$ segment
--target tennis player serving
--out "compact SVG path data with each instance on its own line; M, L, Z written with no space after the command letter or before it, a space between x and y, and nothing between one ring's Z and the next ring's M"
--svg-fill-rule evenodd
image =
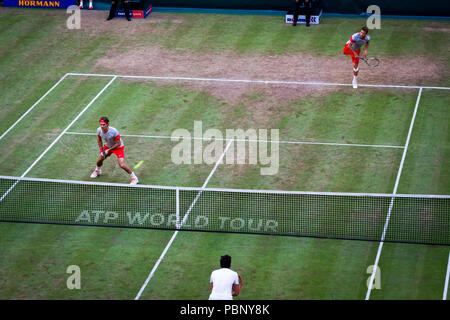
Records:
M359 64L361 47L365 45L364 51L362 57L366 58L368 48L370 39L368 35L368 28L364 26L359 33L353 34L347 42L343 50L343 54L351 56L353 64L353 76L354 74L352 85L353 83L353 88L357 89L357 79L359 68L358 69Z
M131 178L131 185L136 185L139 181L137 177L131 169L131 168L126 165L124 161L124 144L117 129L109 126L109 120L106 116L99 119L100 126L97 130L97 134L98 144L100 150L100 154L97 162L97 166L91 175L91 178L97 178L101 173L101 166L103 165L103 161L112 154L115 154L118 160L119 166L129 174ZM103 138L105 141L105 145L103 145Z

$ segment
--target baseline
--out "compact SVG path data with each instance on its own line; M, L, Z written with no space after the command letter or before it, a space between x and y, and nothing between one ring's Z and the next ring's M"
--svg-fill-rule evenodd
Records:
M135 79L162 80L208 81L211 82L225 82L248 83L273 84L298 85L308 85L331 86L346 86L351 87L352 83L342 83L320 82L289 81L275 80L263 80L241 79L210 78L196 77L159 76L146 76L126 75L104 74L80 73L67 73L71 76L78 76L109 77L113 77ZM431 89L450 90L450 87L426 86L388 85L390 84L358 84L359 87L391 88L416 89Z

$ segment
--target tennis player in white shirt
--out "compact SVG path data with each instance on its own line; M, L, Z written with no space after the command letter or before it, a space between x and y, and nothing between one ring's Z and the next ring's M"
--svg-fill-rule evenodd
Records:
M211 293L208 300L232 300L234 296L239 296L240 286L238 273L230 269L231 265L231 258L228 254L223 256L221 256L220 263L221 268L213 271L211 274L210 281Z
M117 157L119 166L129 174L131 178L131 185L136 185L139 181L135 174L128 165L125 164L124 159L125 156L124 151L124 144L118 131L116 128L109 126L109 120L106 116L99 119L100 126L97 130L97 135L98 145L100 150L100 154L97 162L97 166L91 175L91 178L97 178L101 173L101 166L103 165L103 161L112 154L115 154ZM103 146L103 139L107 142Z

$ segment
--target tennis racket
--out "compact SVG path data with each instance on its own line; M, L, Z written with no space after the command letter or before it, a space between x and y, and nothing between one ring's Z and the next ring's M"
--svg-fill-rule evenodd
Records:
M375 58L370 58L366 59L368 58L358 57L362 60L369 66L372 67L376 67L378 66L380 62L379 59Z

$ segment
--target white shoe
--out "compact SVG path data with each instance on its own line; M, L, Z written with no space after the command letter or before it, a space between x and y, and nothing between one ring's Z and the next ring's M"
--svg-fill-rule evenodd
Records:
M353 79L352 85L353 83L353 88L356 89L357 87L357 83L356 79Z
M91 4L88 8L88 10L92 10L93 8L93 6Z
M135 177L131 179L131 181L130 185L134 185L138 184L139 181L137 177Z
M79 9L83 9L83 5L79 5Z
M102 173L100 168L99 170L95 169L91 175L90 177L93 178L98 178L96 177Z

